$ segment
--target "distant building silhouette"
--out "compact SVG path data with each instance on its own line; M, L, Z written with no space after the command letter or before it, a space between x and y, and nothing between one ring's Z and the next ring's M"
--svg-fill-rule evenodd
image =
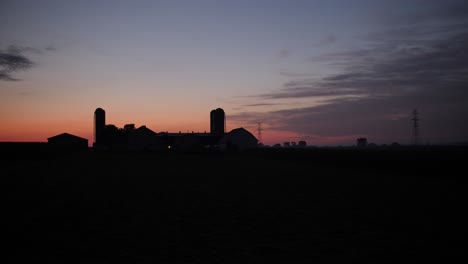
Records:
M103 138L102 138L106 128L105 115L105 111L101 108L97 108L94 113L94 132L95 140L94 144L97 145L104 143L102 142Z
M210 133L212 134L219 135L223 135L225 132L225 127L226 129L225 122L225 113L223 109L219 108L216 109L211 111L210 114Z
M128 148L132 150L163 150L167 148L167 145L163 137L160 136L155 132L145 126L142 126L137 129L133 130L128 136Z
M417 109L414 109L413 112L413 118L411 119L413 122L412 140L413 145L417 146L418 145L420 144L419 125L419 122L420 120L418 116L418 112Z
M357 146L360 147L366 147L367 145L367 138L358 138L356 144L357 142Z
M58 135L48 138L48 145L54 148L67 149L87 149L88 147L88 140L68 133L63 133Z
M123 128L119 128L111 124L105 125L105 111L99 107L95 112L95 142L94 147L97 149L119 149L142 150L176 150L189 151L205 149L219 149L222 143L226 149L233 149L242 150L251 148L257 146L258 140L249 132L242 128L235 129L227 134L225 132L225 114L223 109L218 108L210 112L210 133L195 133L194 131L183 133L180 131L177 133L159 132L155 132L143 125L138 128L133 124L126 124Z
M241 128L234 129L228 133L223 136L219 142L222 149L231 150L235 150L242 151L255 148L257 147L258 141L256 137L252 135L249 131L241 127Z
M135 130L135 125L133 124L128 124L124 125L124 130L128 132L131 131Z

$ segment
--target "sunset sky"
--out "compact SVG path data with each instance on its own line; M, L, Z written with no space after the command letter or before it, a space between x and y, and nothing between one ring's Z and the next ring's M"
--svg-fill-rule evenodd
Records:
M46 141L48 137L66 132L86 138L93 142L93 113L98 106L106 110L106 122L121 127L125 124L145 125L156 132L209 131L209 112L218 107L225 109L228 131L242 126L257 136L257 123L262 122L264 144L304 140L310 145L352 145L359 136L378 144L409 143L411 139L411 112L416 107L420 114L420 131L422 142L430 144L468 142L468 2L464 0L403 0L243 1L239 0L197 1L98 1L40 1L2 0L0 7L0 141Z

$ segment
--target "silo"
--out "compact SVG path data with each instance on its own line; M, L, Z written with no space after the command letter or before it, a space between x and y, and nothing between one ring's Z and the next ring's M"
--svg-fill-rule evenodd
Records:
M216 109L211 111L210 114L210 130L211 134L219 135L223 135L225 132L225 113L223 109L219 108Z
M95 136L95 144L101 144L102 142L102 136L105 129L106 124L105 123L105 111L101 108L97 108L94 113L94 122L95 128L94 132Z

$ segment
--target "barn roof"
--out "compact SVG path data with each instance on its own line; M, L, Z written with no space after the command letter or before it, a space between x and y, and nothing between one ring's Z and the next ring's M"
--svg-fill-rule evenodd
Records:
M225 134L224 139L232 137L250 137L250 138L258 141L256 137L251 133L249 131L242 127L238 128L237 128L230 131L229 133Z
M135 130L135 132L142 133L146 133L156 135L158 134L144 125L143 125L141 126Z
M251 136L255 138L255 136L247 130L245 128L241 127L239 128L237 128L232 130L227 134L245 134Z
M89 140L78 136L67 133L64 133L48 138L48 140L55 139L77 139L84 140L88 141Z

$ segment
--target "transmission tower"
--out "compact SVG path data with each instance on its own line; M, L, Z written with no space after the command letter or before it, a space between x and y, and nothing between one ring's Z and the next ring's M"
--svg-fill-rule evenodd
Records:
M413 145L419 145L420 141L419 136L419 120L418 113L416 109L414 109L413 112L413 118L411 119L413 122L413 126L412 141Z
M258 126L257 130L258 134L258 143L262 143L262 131L263 129L261 125L263 123L259 122L258 121Z

